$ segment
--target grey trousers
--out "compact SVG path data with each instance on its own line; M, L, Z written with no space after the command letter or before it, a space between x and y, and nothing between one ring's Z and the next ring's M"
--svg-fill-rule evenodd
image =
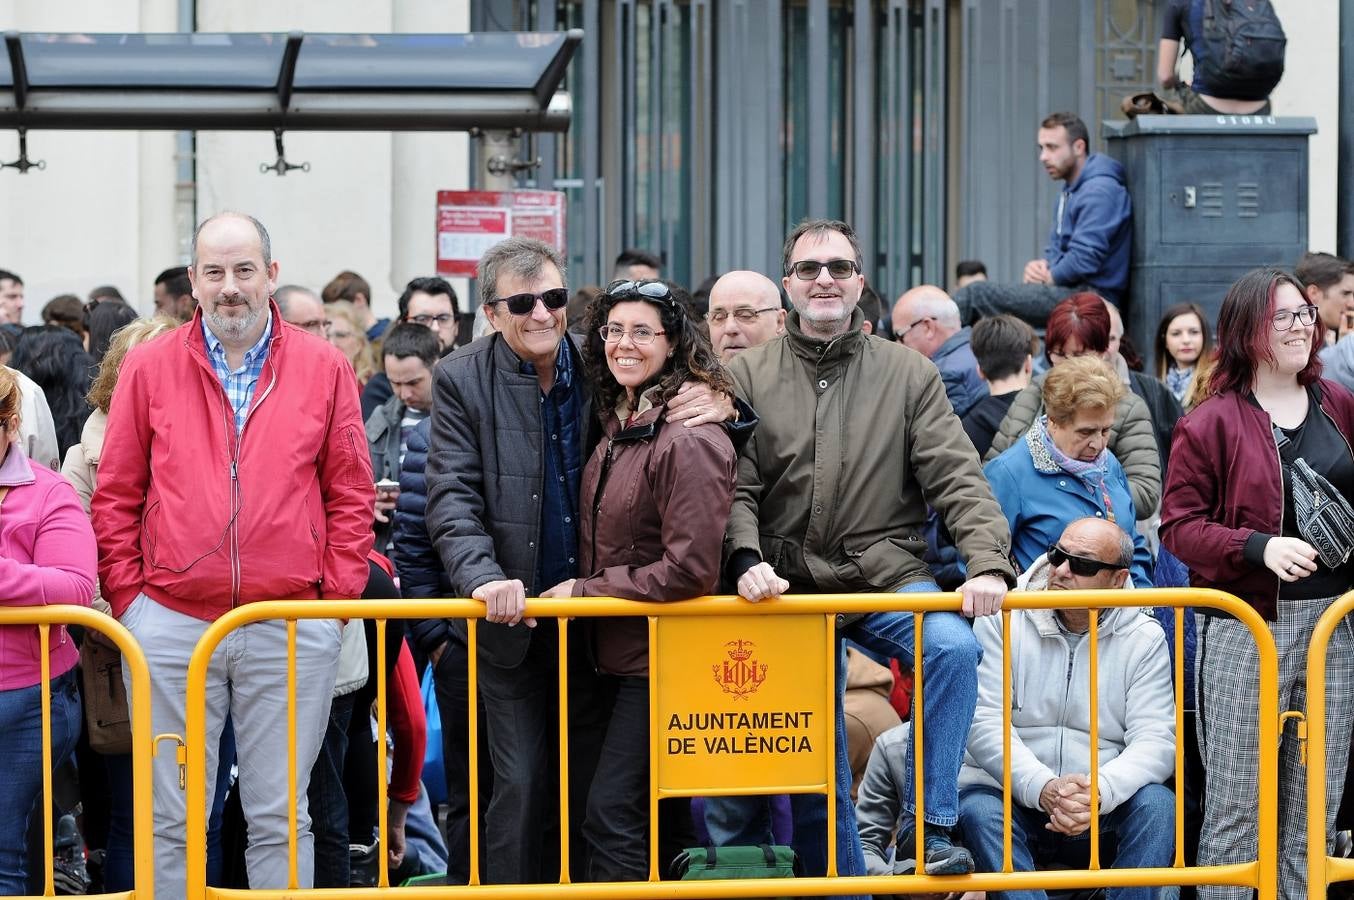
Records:
M252 623L230 633L210 659L206 697L206 806L212 807L217 764L216 751L227 714L231 715L236 739L240 795L249 837L246 860L250 885L256 889L288 887L289 813L294 805L297 813L298 878L302 889L311 887L313 879L313 845L307 798L309 778L326 730L339 659L341 629L338 620L322 619L297 621L297 699L296 798L289 795L286 760L288 755L287 640L285 623L276 620ZM163 606L140 594L120 619L144 651L150 673L153 734L174 733L185 735L187 667L191 653L209 624ZM185 896L187 807L174 754L167 747L153 760L155 895L167 898ZM124 680L129 682L130 669L124 666Z
M1197 862L1202 866L1247 862L1257 856L1258 719L1258 656L1250 630L1236 619L1204 616L1200 626L1197 657L1198 739L1206 773L1203 821ZM1354 640L1348 618L1332 635L1327 654L1326 687L1326 799L1327 853L1333 846L1333 824L1341 799L1354 719ZM1306 900L1306 770L1300 761L1295 722L1289 722L1282 733L1279 750L1278 783L1279 896L1288 900ZM1278 653L1279 673L1278 711L1305 711L1307 700L1305 669L1313 626L1334 598L1299 601L1280 601L1278 621L1269 623ZM1252 896L1251 888L1202 886L1198 895L1205 900L1243 900Z

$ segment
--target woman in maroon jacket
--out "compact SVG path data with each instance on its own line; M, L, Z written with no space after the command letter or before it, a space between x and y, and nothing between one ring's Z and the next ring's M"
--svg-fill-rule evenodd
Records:
M1345 496L1354 497L1354 394L1320 376L1324 326L1293 277L1275 270L1257 270L1241 278L1227 293L1218 320L1218 356L1208 385L1211 395L1177 425L1162 510L1161 536L1165 546L1190 568L1192 585L1229 591L1254 607L1266 619L1279 652L1279 709L1304 710L1306 653L1314 624L1327 607L1354 584L1354 558L1329 567L1297 530L1287 460L1300 456ZM1203 611L1198 642L1198 736L1206 773L1205 808L1198 858L1200 866L1237 863L1256 859L1256 782L1258 747L1258 658L1248 628L1236 620ZM1327 829L1330 833L1343 784L1354 717L1354 641L1348 628L1336 629L1327 660ZM1294 728L1286 728L1280 748L1280 897L1305 898L1305 777ZM1247 888L1202 887L1201 898L1250 896ZM1280 435L1292 444L1280 454Z
M604 436L584 469L580 488L579 571L588 574L553 587L541 596L594 596L656 601L689 599L713 592L718 581L723 536L735 486L736 454L722 425L687 426L665 421L665 406L685 382L699 382L731 394L732 384L687 310L660 281L616 282L590 308L588 337L583 354ZM602 762L588 794L583 832L590 849L589 877L595 881L642 881L648 878L649 704L647 621L642 617L597 620L594 645L597 667L615 684L615 700L601 753Z

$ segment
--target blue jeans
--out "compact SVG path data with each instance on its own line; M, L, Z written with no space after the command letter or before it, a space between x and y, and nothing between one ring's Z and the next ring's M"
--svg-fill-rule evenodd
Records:
M1101 833L1118 837L1113 868L1122 869L1170 866L1174 845L1174 795L1161 784L1147 784L1116 809L1100 817ZM1050 818L1041 811L1012 804L1012 859L1014 871L1035 871L1036 865L1057 861L1084 868L1089 858L1089 835L1069 837L1043 828ZM999 872L1003 861L1003 801L1001 789L985 786L965 787L960 799L960 830L964 842L974 856L977 872ZM1150 900L1159 893L1160 888L1109 888L1108 900ZM993 900L1042 900L1046 895L1041 891L1011 891L988 895Z
M967 621L956 613L929 613L924 620L923 695L926 821L951 827L958 819L958 774L976 702L978 664L982 653ZM838 631L837 696L835 715L838 872L842 875L865 875L865 866L850 793L852 777L846 743L843 704L845 688L845 657L843 639L847 637L871 652L915 665L912 613L874 613L853 622ZM769 814L765 797L725 797L706 800L706 824L715 845L760 843L769 831ZM794 844L808 875L823 875L826 870L826 802L819 795L793 795ZM915 814L913 778L908 777L900 802L905 814ZM939 592L935 582L925 581L906 585L899 593ZM910 743L906 768L912 769L913 761Z
M0 895L23 895L27 893L26 836L29 820L42 789L42 745L41 684L29 687L0 691L0 757L7 773L0 781ZM80 731L82 710L76 687L75 669L51 679L51 762L54 769L72 752Z

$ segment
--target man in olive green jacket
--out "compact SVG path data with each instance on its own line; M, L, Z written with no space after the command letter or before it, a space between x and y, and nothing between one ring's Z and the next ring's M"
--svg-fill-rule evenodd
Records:
M726 576L750 602L787 592L939 591L923 560L922 530L929 502L953 536L971 577L961 588L965 616L997 613L1014 576L1009 560L1010 532L946 395L938 369L925 357L905 347L862 333L857 303L864 285L859 248L849 225L817 219L799 225L785 243L783 284L793 304L785 335L737 356L730 365L739 396L767 413L740 455L738 485L726 536ZM972 856L949 841L948 830L957 822L957 778L976 701L976 668L981 654L968 623L955 613L929 613L924 620L924 675L926 870L931 875L972 871ZM882 655L913 663L912 614L881 613L841 618L839 633ZM821 870L825 856L822 802L796 795L795 839L809 871ZM838 765L838 866L843 875L865 872L849 798L850 774ZM744 844L751 835L725 823L711 837ZM910 778L902 808L913 810ZM729 818L727 804L715 803L715 813ZM837 751L839 764L847 759L844 746Z

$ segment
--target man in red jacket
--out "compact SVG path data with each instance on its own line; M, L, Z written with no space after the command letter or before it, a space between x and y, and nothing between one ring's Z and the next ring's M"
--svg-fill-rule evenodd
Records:
M103 595L146 653L151 672L153 733L185 733L186 666L197 641L211 622L237 605L267 599L358 598L367 582L374 490L354 380L344 357L326 342L284 322L271 298L279 272L265 227L249 216L227 212L204 221L195 234L190 278L199 309L188 323L128 353L111 408L92 509ZM207 689L207 786L215 784L215 752L227 713L234 723L243 811L249 824L248 875L253 888L288 887L288 816L297 804L299 886L309 888L313 872L310 822L305 802L308 777L325 730L339 655L340 624L329 619L297 622L297 794L293 799L287 787L287 639L285 622L259 622L231 632L211 659ZM156 888L159 896L184 897L186 807L173 754L163 753L154 762Z

